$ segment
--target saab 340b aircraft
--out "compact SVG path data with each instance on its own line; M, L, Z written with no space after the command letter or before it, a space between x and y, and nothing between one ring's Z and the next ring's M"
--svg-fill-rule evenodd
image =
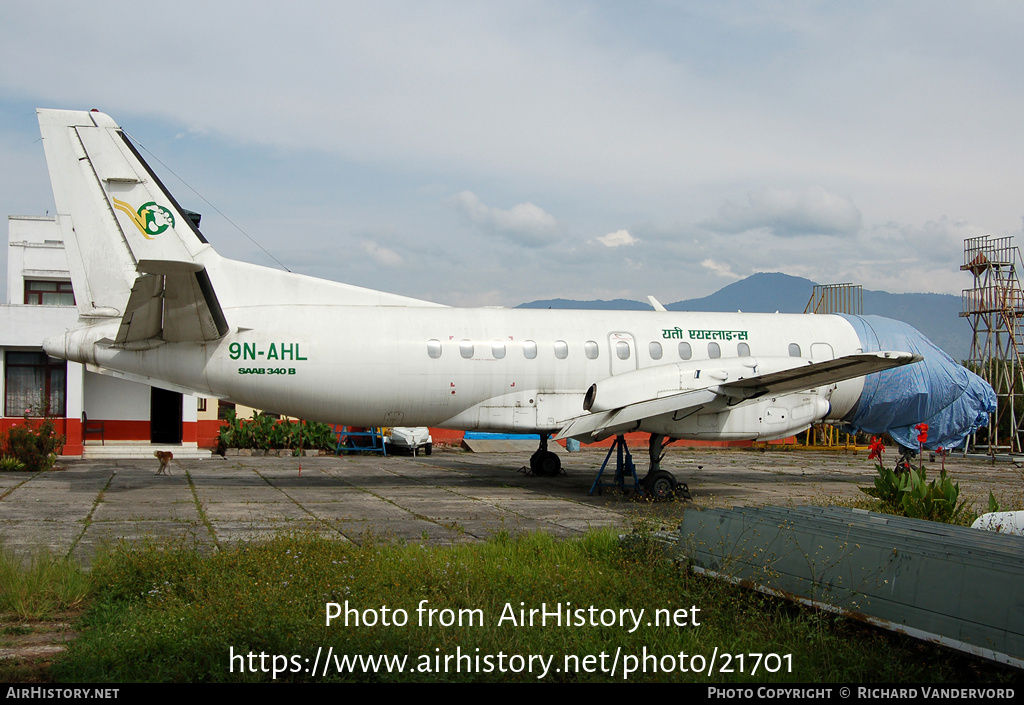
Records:
M843 421L875 433L928 420L919 390L895 391L882 375L941 352L902 344L882 348L875 328L903 324L869 316L668 312L658 304L654 312L455 308L226 259L218 255L110 117L96 111L38 110L38 117L81 324L44 342L47 354L85 364L89 370L174 390L228 400L305 419L365 426L420 426L540 434L541 443L530 464L537 474L557 474L560 459L546 447L549 434L590 442L631 430L652 433L648 487L673 488L676 480L657 466L663 439L780 439L819 421ZM949 426L961 441L986 415L972 410ZM884 401L884 419L877 418L875 400ZM899 331L894 340L913 342Z

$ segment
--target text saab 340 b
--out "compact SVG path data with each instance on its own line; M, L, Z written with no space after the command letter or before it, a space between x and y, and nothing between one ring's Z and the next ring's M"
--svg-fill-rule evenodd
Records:
M674 487L675 479L657 467L663 439L778 439L824 419L876 433L886 431L910 449L913 424L929 422L932 443L953 448L986 419L995 398L989 387L905 324L871 316L716 313L593 311L456 308L225 259L217 254L110 117L98 112L38 110L38 118L80 317L79 327L45 341L47 354L85 364L89 370L313 420L365 426L419 426L542 434L530 466L540 475L559 472L559 458L546 447L549 434L589 442L633 430L651 433L649 486L657 480Z

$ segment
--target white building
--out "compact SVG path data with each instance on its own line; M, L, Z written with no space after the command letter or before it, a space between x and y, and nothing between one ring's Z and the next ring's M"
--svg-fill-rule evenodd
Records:
M149 443L179 446L184 450L215 446L219 425L215 400L207 411L206 400L90 372L83 365L47 357L41 346L45 338L75 326L78 314L60 230L53 217L10 216L7 279L7 304L0 306L0 361L4 403L0 420L0 430L44 415L55 419L60 433L67 436L64 455L81 456L85 447Z

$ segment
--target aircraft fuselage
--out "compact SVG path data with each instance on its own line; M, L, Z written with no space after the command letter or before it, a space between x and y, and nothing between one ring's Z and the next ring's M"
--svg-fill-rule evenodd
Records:
M861 350L857 335L842 317L820 315L549 310L388 306L337 306L312 304L225 308L233 330L219 341L149 344L139 349L95 343L115 337L116 322L72 333L60 355L104 368L164 381L245 404L303 418L365 426L404 425L524 432L554 432L571 418L584 414L583 398L591 384L616 376L675 364L682 375L693 375L693 388L704 388L711 376L775 371L811 359L830 359ZM856 379L775 400L750 401L730 409L722 399L701 408L706 413L764 417L764 408L805 407L814 398L813 414L791 424L791 415L731 430L726 418L674 421L670 434L705 438L765 438L786 435L824 417L840 419L856 401L862 380Z

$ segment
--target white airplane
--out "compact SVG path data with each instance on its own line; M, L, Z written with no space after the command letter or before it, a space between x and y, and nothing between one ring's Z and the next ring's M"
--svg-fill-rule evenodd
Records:
M663 438L777 440L819 421L841 421L866 408L864 377L923 359L911 349L882 349L864 340L858 316L668 312L655 301L655 312L455 308L226 259L218 255L110 117L99 112L38 110L38 118L80 317L80 326L45 341L47 354L85 364L89 370L174 390L228 400L305 419L365 426L419 426L540 434L541 443L530 464L536 474L556 474L560 459L546 447L549 434L591 441L635 430L652 433L647 485L675 486L675 478L658 467Z

